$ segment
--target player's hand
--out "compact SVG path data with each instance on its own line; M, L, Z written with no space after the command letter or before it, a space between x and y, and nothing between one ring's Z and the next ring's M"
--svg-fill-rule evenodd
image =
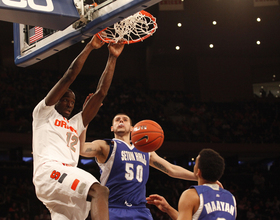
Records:
M221 189L222 187L224 190L224 188L221 182L220 181L216 181L216 185L217 183Z
M93 94L94 93L90 93L86 98L83 105L83 109L84 109L88 101Z
M148 204L152 204L156 206L157 206L157 208L163 212L167 212L170 207L169 203L167 202L165 198L159 195L155 194L153 194L146 198Z
M108 47L110 55L112 55L116 57L120 57L118 56L122 53L124 46L124 45L121 41L117 43L109 43Z
M91 45L94 49L98 49L102 47L105 43L105 42L101 40L95 35L94 35L89 43L90 45L91 43Z

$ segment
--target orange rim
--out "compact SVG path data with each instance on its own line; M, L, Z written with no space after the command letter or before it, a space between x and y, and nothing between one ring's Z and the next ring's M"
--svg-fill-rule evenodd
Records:
M145 36L135 40L125 41L121 42L124 44L127 44L136 43L144 40L151 36L155 31L156 30L155 28L157 24L156 23L156 19L149 13L146 11L142 10L138 12L146 16L147 17L149 17L153 22L153 27L151 32ZM106 28L96 34L97 37L101 40L107 43L114 42L112 43L116 43L117 42L113 39L105 37L106 38L104 38L100 36L102 32L108 29L109 28Z

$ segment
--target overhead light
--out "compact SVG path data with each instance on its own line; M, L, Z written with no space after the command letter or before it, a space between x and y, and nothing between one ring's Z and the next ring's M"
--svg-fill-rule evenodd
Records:
M261 18L258 17L256 20L258 21L256 22L261 22Z
M180 50L180 46L176 46L175 48L176 50Z
M256 44L259 45L262 43L260 41L256 41Z
M218 23L215 21L213 21L212 24L215 25Z
M178 27L182 27L182 23L178 23L177 25Z
M212 48L215 46L212 44L210 44L209 47Z

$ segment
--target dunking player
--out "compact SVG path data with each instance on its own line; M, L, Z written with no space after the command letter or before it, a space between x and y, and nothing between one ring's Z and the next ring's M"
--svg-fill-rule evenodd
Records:
M179 201L178 207L178 211L171 207L163 197L158 195L150 195L147 199L147 203L156 205L161 211L165 212L174 220L212 220L223 219L232 220L236 219L237 213L235 197L230 192L219 187L216 182L223 174L225 165L224 160L217 152L211 149L203 149L196 158L196 162L194 168L194 172L198 179L198 186L193 186L189 189L183 192Z
M77 168L80 150L80 143L79 136L92 119L95 117L109 89L113 76L117 58L122 52L124 44L108 44L109 54L107 64L101 76L95 93L87 100L82 111L69 119L75 103L75 95L69 88L80 72L87 58L92 50L100 48L104 43L94 36L91 40L73 62L63 76L50 91L47 95L35 108L33 112L33 153L34 159L33 182L35 186L37 196L46 206L50 210L52 220L80 220L85 219L88 215L89 208L91 208L91 216L92 220L104 220L109 219L108 210L108 188L100 185L96 178L82 169ZM91 201L91 205L87 200Z
M181 167L172 164L160 157L154 152L148 153L144 153L136 149L131 143L130 138L130 134L133 129L131 119L125 114L118 114L113 118L111 130L116 138L107 140L96 140L90 143L83 144L82 137L85 141L85 130L81 136L81 155L87 157L96 157L96 160L102 172L100 179L101 180L101 184L106 186L110 189L109 200L109 208L110 220L127 219L131 220L136 219L149 220L153 219L149 209L146 206L146 185L149 175L149 165L167 174L172 177L188 180L196 180L194 173Z

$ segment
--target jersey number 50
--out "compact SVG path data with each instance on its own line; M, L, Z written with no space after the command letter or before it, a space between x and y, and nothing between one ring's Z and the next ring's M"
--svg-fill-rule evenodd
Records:
M130 181L134 179L134 178L136 178L138 182L142 182L143 180L143 166L141 165L137 165L135 170L134 168L134 164L130 163L126 163L125 170L126 170L125 177L126 179ZM135 177L133 176L135 175Z

